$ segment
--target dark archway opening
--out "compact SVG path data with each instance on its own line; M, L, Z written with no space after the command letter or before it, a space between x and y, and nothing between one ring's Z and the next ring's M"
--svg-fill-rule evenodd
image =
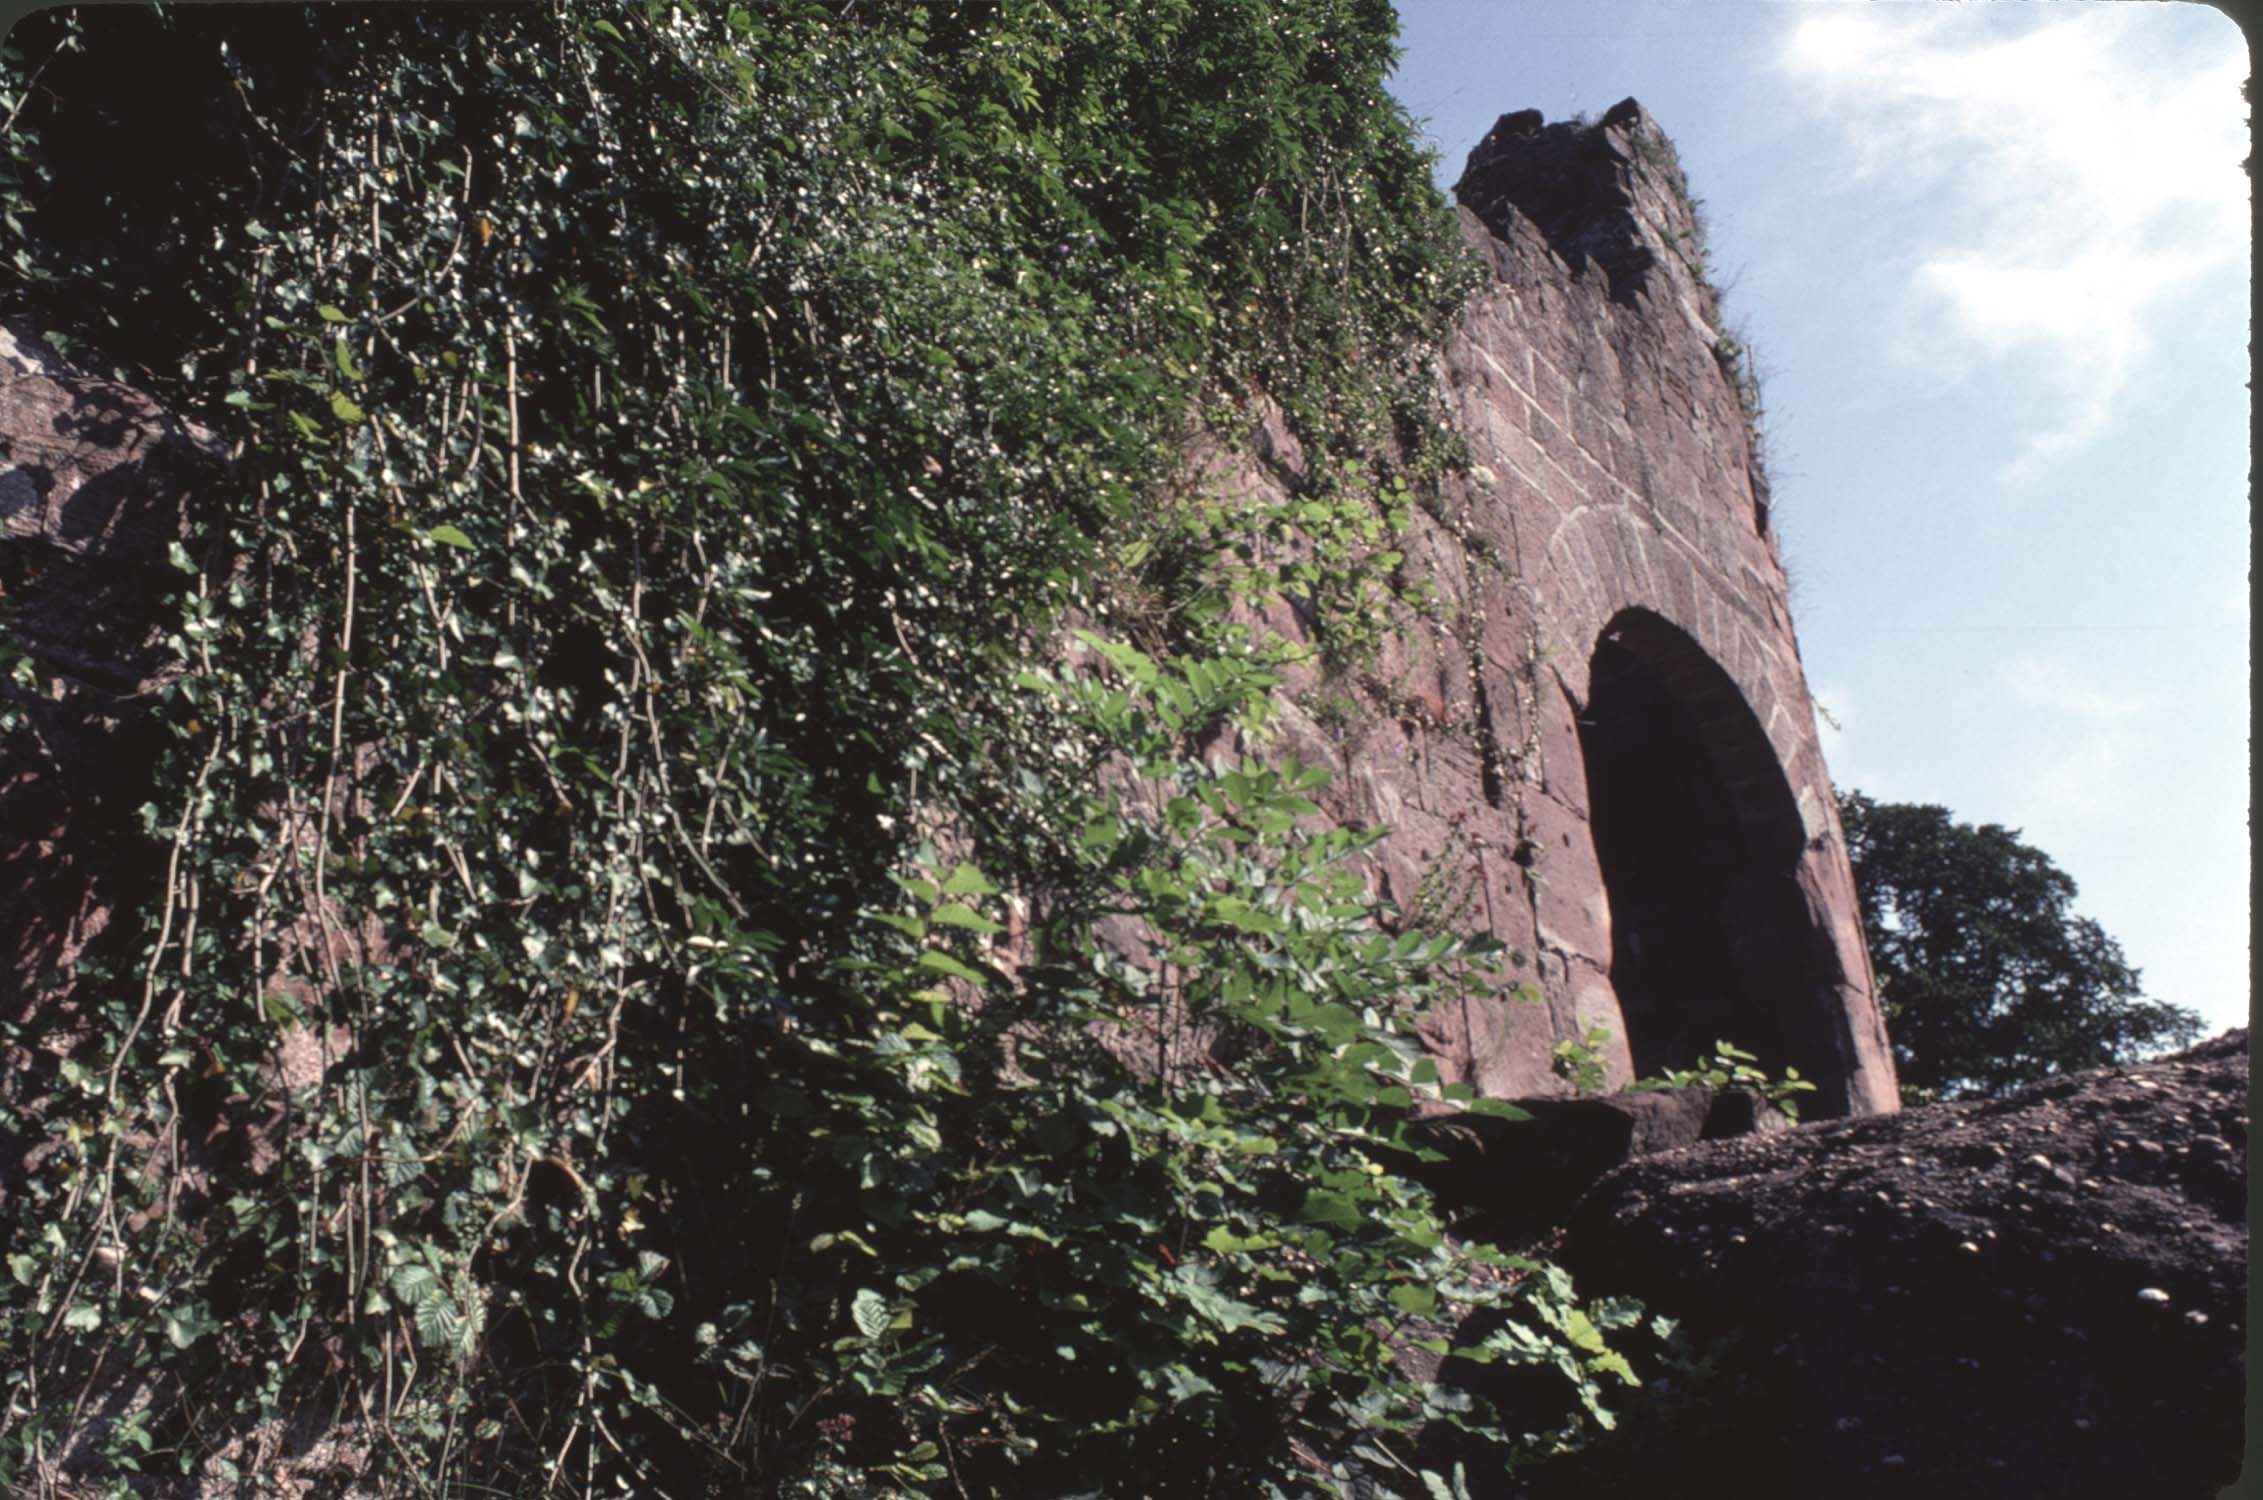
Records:
M1592 658L1588 702L1578 718L1587 779L1592 833L1612 918L1612 977L1636 1073L1644 1077L1693 1064L1723 1039L1754 1053L1772 1074L1791 1064L1811 1078L1828 1065L1810 972L1819 936L1795 880L1805 834L1790 787L1761 726L1731 678L1686 634L1649 611L1628 610L1607 625Z

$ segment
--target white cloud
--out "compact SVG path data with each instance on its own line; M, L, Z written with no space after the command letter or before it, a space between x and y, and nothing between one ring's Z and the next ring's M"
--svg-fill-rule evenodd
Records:
M2005 737L2019 768L2007 810L2017 824L2036 834L2066 840L2126 824L2145 800L2144 768L2157 749L2152 703L2144 696L2114 691L2072 658L2021 657L2002 664L1998 675L2011 700L2025 709L2005 716Z
M2135 718L2146 708L2142 700L2110 693L2065 659L2017 658L2005 665L2002 674L2006 687L2024 703L2090 722L2107 722Z
M2156 329L2195 282L2243 264L2249 251L2243 44L2229 22L2194 24L2206 7L2135 5L2058 6L1809 6L1785 35L1777 60L1799 97L1838 134L1850 180L1875 197L1910 201L1880 233L1912 236L1893 256L1906 277L1908 339L1932 358L1999 377L2007 360L2040 377L2063 417L2026 438L2011 477L2024 479L2098 435L2141 368Z
M2128 805L2128 776L2134 765L2135 736L2107 730L2089 734L2048 754L2023 778L2013 811L2018 825L2056 837L2064 837L2066 831L2087 829L2109 820L2109 814Z

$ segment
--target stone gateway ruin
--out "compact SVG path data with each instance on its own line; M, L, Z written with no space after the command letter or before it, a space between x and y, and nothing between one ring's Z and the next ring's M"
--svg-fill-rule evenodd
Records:
M1344 822L1388 825L1377 882L1403 908L1450 899L1522 956L1541 1002L1477 1001L1431 1018L1426 1035L1443 1068L1495 1098L1560 1092L1552 1050L1601 1026L1614 1082L1691 1064L1724 1039L1817 1083L1810 1114L1874 1114L1896 1108L1895 1075L1860 931L1852 878L1801 666L1756 443L1752 386L1703 270L1701 232L1671 142L1631 98L1594 123L1545 124L1533 110L1504 116L1472 153L1456 189L1465 235L1495 274L1442 356L1448 399L1473 461L1404 542L1409 568L1441 600L1441 623L1390 640L1359 708L1330 727L1290 706L1288 752L1334 772L1330 812ZM1277 432L1259 434L1257 462L1226 463L1219 482L1284 491L1299 480L1297 454ZM1293 637L1300 623L1286 610L1268 624Z
M1403 538L1407 573L1438 602L1433 619L1390 636L1347 713L1315 713L1316 676L1284 693L1282 752L1333 772L1327 812L1340 821L1392 830L1374 855L1376 891L1399 907L1489 930L1519 954L1537 999L1474 1000L1428 1018L1425 1035L1446 1076L1498 1098L1563 1092L1551 1054L1601 1027L1613 1083L1691 1064L1724 1039L1815 1082L1809 1114L1872 1114L1896 1108L1894 1072L1860 932L1850 870L1805 686L1756 443L1752 388L1704 271L1700 227L1670 140L1631 99L1593 123L1544 124L1536 111L1505 115L1473 152L1457 188L1464 234L1494 274L1441 354L1441 377L1472 462ZM9 522L10 543L30 565L97 582L138 567L188 524L170 457L196 458L190 438L45 461L49 407L141 399L76 377L16 340L8 344L7 410L19 486L45 497ZM41 827L15 843L48 851L6 934L24 1004L64 976L79 941L104 921L99 844ZM1210 481L1279 500L1303 477L1297 446L1274 419L1245 453L1207 453ZM20 777L5 803L16 821L106 799L98 756ZM1293 640L1308 622L1281 606L1264 623ZM121 518L170 505L172 533ZM70 506L68 538L33 524Z
M1440 357L1447 397L1472 459L1403 539L1407 572L1439 602L1434 619L1391 636L1331 728L1313 710L1317 679L1287 685L1282 752L1333 772L1327 811L1341 822L1390 828L1374 857L1377 892L1408 911L1454 909L1516 950L1538 999L1475 1000L1428 1018L1425 1036L1445 1075L1496 1098L1563 1092L1550 1064L1555 1045L1603 1030L1612 1083L1690 1065L1724 1039L1815 1082L1809 1114L1875 1114L1896 1107L1894 1074L1860 932L1852 879L1798 654L1756 441L1752 391L1703 269L1700 229L1670 140L1631 99L1592 124L1544 124L1536 111L1505 115L1472 154L1457 188L1464 234L1494 274ZM47 976L18 975L27 1002L102 921L102 871L47 858L37 898L16 901L7 950ZM41 468L42 517L70 502L73 542L11 522L12 542L88 579L147 565L150 531L82 514L127 492ZM19 475L39 449L49 405L87 401L90 386L11 342L8 396ZM1302 477L1296 443L1272 420L1246 454L1207 454L1211 481L1280 500ZM141 476L135 515L182 489L160 460L195 443L178 439L162 452L78 455L87 473ZM88 785L16 786L24 813L104 799L90 756ZM1265 624L1293 640L1307 623L1283 606ZM18 843L61 848L53 831Z
M343 508L339 610L272 608L273 580L189 555L229 512L244 453L12 302L0 342L0 848L0 1205L43 1236L13 1245L0 1326L33 1329L56 1422L41 1473L115 1479L159 1446L189 1496L256 1475L290 1493L371 1494L407 1421L491 1462L471 1488L586 1478L646 1471L604 1423L616 1411L684 1481L636 1493L861 1493L1069 1494L1101 1471L1007 1445L1013 1418L1076 1441L1146 1422L1110 1472L1147 1495L1255 1492L1208 1466L1230 1436L1282 1475L1324 1470L1288 1424L1378 1413L1298 1382L1334 1366L1399 1385L1429 1494L1508 1495L1502 1451L1463 1430L1431 1386L1494 1394L1526 1438L1545 1437L1564 1392L1526 1406L1525 1374L1611 1373L1629 1388L1619 1439L1517 1474L1515 1495L1679 1493L1707 1473L1759 1495L2207 1494L2238 1462L2248 1126L2244 1032L2176 1057L1898 1113L1898 1088L1770 515L1755 383L1707 274L1701 226L1671 142L1631 98L1593 122L1505 114L1472 153L1454 192L1484 282L1433 357L1443 418L1465 456L1392 537L1394 605L1351 662L1315 651L1280 675L1265 741L1169 719L1168 756L1293 760L1330 778L1276 824L1388 830L1356 848L1374 907L1328 894L1372 958L1384 929L1494 937L1507 975L1417 1011L1390 979L1346 994L1418 1084L1406 1015L1444 1080L1526 1107L1486 1111L1362 1079L1357 1115L1222 1044L1197 1105L1172 1092L1171 970L1229 967L1255 928L1219 921L1191 964L1144 943L1151 907L1080 906L1074 944L1033 942L1046 867L932 869L916 917L848 897L820 910L806 862L774 880L760 841L674 837L709 885L655 875L672 766L728 759L765 684L781 709L819 704L848 633L816 633L745 680L663 658L710 697L659 709L647 643L712 640L689 564L618 518L589 525L618 555L667 561L676 593L588 589L544 624L553 679L447 622L520 609L456 521ZM339 622L267 634L266 658L304 677L237 704L279 756L231 782L243 819L184 884L174 877L226 737L157 705L188 670L181 600L243 587L240 620ZM1318 485L1281 411L1237 386L1240 431L1188 426L1166 392L1139 480L1279 516ZM573 800L555 777L443 784L439 761L518 712L520 690L572 738L580 690L618 747ZM354 559L407 549L438 663L357 722L420 704L375 742L348 735L348 677L386 642ZM489 522L520 535L521 401L536 432L536 345L503 332L501 376L467 361L448 424L488 421ZM1813 1084L1799 1129L1739 1088L1613 1089L1703 1063L1724 1042ZM1125 959L1157 1022L1137 1033L1071 982L1008 971L1099 947ZM1045 1000L1043 1044L1138 1041L1131 1067L1046 1063L1014 1011L969 1005L985 972ZM871 806L821 807L790 849L844 848L922 804L871 779ZM1567 1332L1533 1358L1461 1360L1509 1307L1546 1311ZM204 993L232 1065L157 981L191 959L251 983ZM926 673L888 591L862 621L900 688ZM1319 649L1318 609L1278 597L1229 618ZM174 823L143 807L162 753L201 755ZM405 900L361 854L376 829L430 862ZM341 309L316 303L316 357L356 380ZM814 486L750 536L786 536L853 489ZM831 787L780 753L795 819ZM339 388L315 436L379 425ZM232 123L248 97L234 62L210 79ZM786 350L830 380L841 353L813 340ZM992 644L1014 668L1059 620ZM891 1427L919 1396L942 1446ZM152 901L163 920L147 956L123 949ZM1070 774L1142 774L1121 749ZM770 916L714 915L760 885ZM911 944L849 944L873 920ZM777 911L834 925L802 943Z

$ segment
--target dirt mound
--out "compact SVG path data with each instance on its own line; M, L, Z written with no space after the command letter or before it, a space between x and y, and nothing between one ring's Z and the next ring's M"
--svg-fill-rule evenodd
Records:
M1685 1367L1652 1383L1613 1439L1521 1483L1531 1495L1684 1492L1702 1475L1760 1495L2211 1497L2237 1477L2241 1465L2247 1266L2248 1038L2237 1030L2170 1059L2049 1080L1995 1101L1950 1104L1708 1143L1627 1163L1603 1179L1571 1213L1557 1252L1586 1292L1627 1292L1684 1321L1673 1351Z

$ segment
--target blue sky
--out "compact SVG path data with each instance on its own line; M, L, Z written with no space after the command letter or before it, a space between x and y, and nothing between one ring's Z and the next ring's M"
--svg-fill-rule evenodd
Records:
M1822 0L1398 0L1405 53L1394 87L1441 151L1446 182L1498 114L1530 106L1554 120L1638 97L1673 138L1705 212L1730 324L1756 350L1765 385L1774 507L1801 643L1835 781L1885 800L1940 803L1963 820L2016 826L2080 884L2076 907L2118 938L2152 994L2197 1008L2213 1029L2245 1023L2249 1004L2249 220L2246 40L2224 15L2202 4L1851 4Z

